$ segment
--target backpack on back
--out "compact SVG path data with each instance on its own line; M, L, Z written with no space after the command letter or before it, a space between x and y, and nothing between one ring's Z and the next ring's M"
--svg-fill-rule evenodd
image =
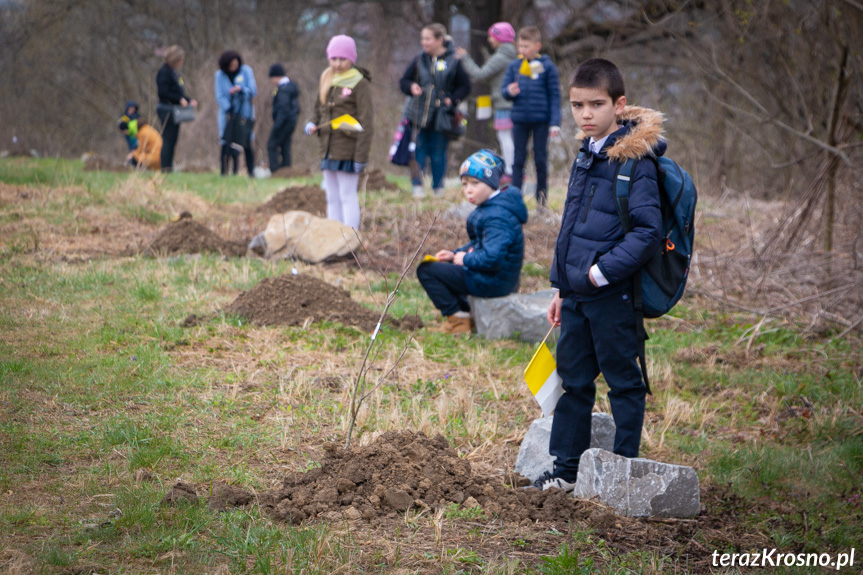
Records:
M641 308L644 317L657 318L670 311L683 295L688 276L694 241L694 221L697 192L690 176L672 160L664 157L652 158L657 168L663 227L662 245L635 278L635 292L640 290ZM635 160L629 159L619 165L615 186L616 202L624 233L628 233L631 229L629 214L629 196L631 175L635 165ZM639 304L637 292L633 297L637 313Z

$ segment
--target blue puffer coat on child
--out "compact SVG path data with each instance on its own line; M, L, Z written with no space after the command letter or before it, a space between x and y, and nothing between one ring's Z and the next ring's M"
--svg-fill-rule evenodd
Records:
M635 273L639 271L659 248L663 233L656 165L650 156L663 156L667 146L661 136L662 114L646 108L627 106L619 119L622 127L610 135L597 155L588 148L589 139L582 134L576 137L583 140L581 152L573 165L568 188L564 217L556 244L550 279L553 286L559 288L561 297L574 296L577 300L588 301L630 287ZM617 209L614 187L619 163L631 158L638 160L631 175L629 213L632 229L625 236ZM610 285L603 287L594 287L588 278L589 268L595 263Z
M511 293L517 289L524 256L524 239L522 229L528 218L528 212L523 200L521 191L517 188L510 186L477 207L468 217L466 226L470 242L454 251L473 251L465 255L463 263L466 270L465 281L471 294L479 294L483 297L501 297Z
M507 69L501 87L501 94L504 99L513 102L511 117L512 121L520 124L546 123L550 126L560 126L561 119L559 71L547 55L542 55L533 62L538 62L542 67L542 71L536 79L519 73L523 59L512 60ZM520 93L513 97L507 90L507 86L513 82L518 82Z

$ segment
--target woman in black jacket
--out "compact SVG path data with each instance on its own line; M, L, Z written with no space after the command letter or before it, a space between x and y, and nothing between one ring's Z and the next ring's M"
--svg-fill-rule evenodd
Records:
M186 93L183 79L179 72L184 60L185 53L181 47L175 45L168 48L165 54L165 62L159 70L156 77L159 103L157 107L157 114L161 123L163 143L161 154L161 169L164 173L173 171L173 160L176 144L179 134L179 124L174 121L172 110L172 106L197 106L197 101L189 98Z
M418 132L416 143L415 158L419 168L419 178L416 173L412 179L414 197L425 197L422 178L426 157L430 160L434 195L443 196L443 181L447 164L447 150L449 138L442 128L449 122L458 103L469 95L471 88L470 78L455 55L454 46L443 25L435 23L425 26L421 32L422 53L409 65L400 81L400 90L412 98L407 108L407 118Z

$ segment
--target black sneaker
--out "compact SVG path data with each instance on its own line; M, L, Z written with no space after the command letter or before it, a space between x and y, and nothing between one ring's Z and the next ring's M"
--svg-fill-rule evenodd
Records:
M571 482L559 477L548 471L546 471L527 488L536 488L541 490L545 490L553 488L557 488L562 489L566 492L573 492L576 483L575 480Z

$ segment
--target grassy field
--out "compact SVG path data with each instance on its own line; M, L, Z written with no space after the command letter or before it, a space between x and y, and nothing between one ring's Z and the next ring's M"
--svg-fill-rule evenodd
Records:
M348 262L321 266L204 254L152 259L134 253L181 209L189 209L219 233L237 238L261 223L244 214L286 185L286 181L221 178L214 174L149 175L82 171L80 161L0 158L0 573L686 573L692 568L673 548L620 549L606 540L604 528L570 529L526 525L503 528L493 517L454 506L438 517L410 512L382 524L315 521L297 527L274 522L255 505L223 512L209 509L205 495L215 484L228 483L259 494L278 485L286 473L318 467L326 442L345 442L351 383L368 344L369 334L337 324L315 323L304 327L258 328L219 310L264 278L290 272L291 267L349 290L353 298L373 308L399 274L389 273L387 281ZM859 335L834 338L838 332L805 333L794 318L768 321L692 296L663 319L649 323L648 355L654 394L648 401L642 456L695 467L700 477L706 519L760 537L781 552L863 553L863 366ZM392 377L368 399L358 417L357 441L366 441L382 430L404 429L443 435L471 464L475 474L504 477L513 466L521 438L539 411L520 378L534 346L516 341L454 340L424 328L410 335L391 328L380 337L377 370L387 370L407 348ZM414 207L407 194L367 192L363 197L365 214L374 213L382 237L389 211L423 213L447 206L430 197ZM440 321L412 273L408 273L393 314L418 313L429 327ZM200 502L166 506L161 499L178 479L197 486ZM528 286L543 287L551 253L526 263ZM748 551L743 542L697 539L706 551ZM211 318L188 329L179 325L192 312ZM708 196L701 204L718 213L724 205ZM551 207L562 208L562 190L552 190ZM608 412L608 400L601 394L596 409ZM437 541L424 538L430 528L441 533Z

